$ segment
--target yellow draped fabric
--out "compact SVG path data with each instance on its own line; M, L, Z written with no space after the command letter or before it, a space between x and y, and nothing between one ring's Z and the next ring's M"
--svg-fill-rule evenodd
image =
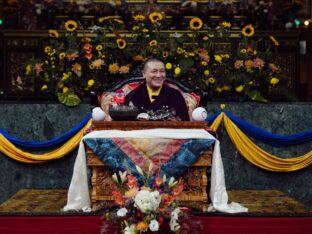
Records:
M215 131L217 130L222 122L224 117L224 113L222 112L221 112L214 121L211 125L210 127Z
M84 132L91 124L91 120L89 120L89 122L75 135L63 145L60 147L50 152L45 153L41 154L34 154L27 152L25 152L21 150L16 147L1 134L0 135L0 151L11 158L18 161L25 163L31 163L33 164L42 163L53 160L58 159L68 154L69 153L78 146L79 143L83 136Z
M252 142L226 115L223 115L225 128L230 138L235 146L242 156L248 160L248 161L256 166L266 170L272 171L283 172L289 172L299 170L307 167L312 164L312 150L305 155L292 158L281 158L270 154L266 152Z

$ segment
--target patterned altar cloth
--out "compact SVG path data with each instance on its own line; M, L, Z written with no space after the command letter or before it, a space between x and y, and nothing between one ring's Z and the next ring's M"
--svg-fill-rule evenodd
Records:
M135 168L136 163L143 169L146 163L153 162L153 173L159 170L161 174L165 174L176 178L184 174L187 170L196 160L211 144L215 143L212 162L211 177L210 198L212 202L209 209L211 211L216 210L233 213L236 212L246 212L247 209L234 202L228 205L228 197L225 186L223 165L220 152L220 143L213 136L203 129L169 129L164 129L132 130L131 131L109 130L94 131L84 136L80 143L77 157L75 162L72 180L68 192L67 204L64 208L64 211L73 210L82 210L86 212L91 211L91 205L89 193L86 159L85 144L87 144L94 152L98 156L112 169L123 171L129 168L135 176L139 176Z
M172 177L177 178L185 174L189 168L205 150L209 148L211 144L216 141L213 139L178 139L156 138L88 138L83 141L106 165L114 171L124 171L128 170L140 180L142 180L141 175L137 173L136 166L137 165L147 173L150 165L153 165L152 170L153 175L160 172L160 176L166 175L168 178Z

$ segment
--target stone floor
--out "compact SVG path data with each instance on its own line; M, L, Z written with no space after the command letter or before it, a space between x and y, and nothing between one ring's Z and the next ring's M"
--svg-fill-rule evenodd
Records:
M231 191L228 191L229 201L234 201L243 205L249 209L248 215L280 215L278 214L287 215L305 215L312 214L312 211L307 208L301 203L283 193L283 192L275 190L235 190ZM32 215L41 214L64 214L68 212L62 212L62 208L66 204L67 194L67 189L22 189L8 200L0 205L0 215L9 214L34 214Z

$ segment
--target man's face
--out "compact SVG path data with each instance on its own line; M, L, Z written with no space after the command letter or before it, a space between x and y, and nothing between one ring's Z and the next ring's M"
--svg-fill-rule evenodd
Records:
M152 61L148 63L146 68L143 72L143 75L146 80L147 85L152 89L157 89L161 87L163 85L166 75L164 64L161 62L156 61Z

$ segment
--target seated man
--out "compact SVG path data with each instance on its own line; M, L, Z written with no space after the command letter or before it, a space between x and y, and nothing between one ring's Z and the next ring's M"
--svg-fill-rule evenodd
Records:
M156 111L161 109L165 107L169 109L173 110L173 115L175 120L189 121L190 119L184 97L182 95L179 91L164 84L165 79L166 75L165 67L163 62L155 58L151 58L146 61L144 66L143 73L143 77L145 78L145 82L135 89L128 94L125 99L125 105L129 105L131 103L138 108L140 113L143 113L149 111Z

